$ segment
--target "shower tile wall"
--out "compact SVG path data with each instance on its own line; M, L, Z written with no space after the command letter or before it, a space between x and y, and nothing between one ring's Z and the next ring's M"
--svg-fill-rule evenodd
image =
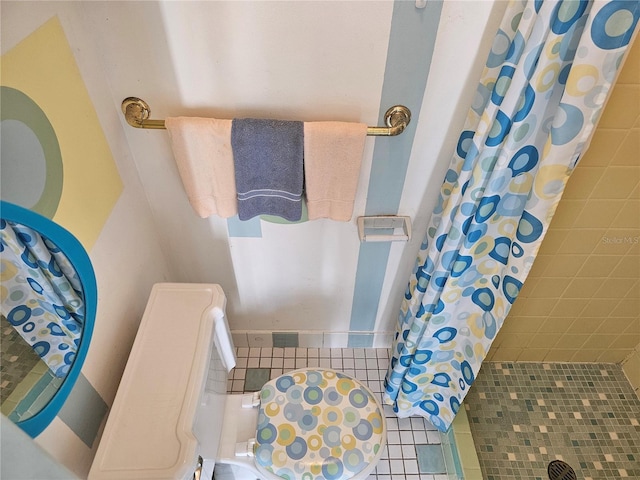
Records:
M485 362L465 401L465 405L484 480L547 480L547 465L553 460L562 460L570 465L580 480L640 479L640 401L618 365L590 363L527 363Z
M633 353L622 363L622 367L625 374L629 380L637 395L640 399L640 343L635 349Z
M635 41L589 148L572 175L529 276L520 294L491 349L489 359L500 361L529 361L622 362L640 342L640 154L640 41Z

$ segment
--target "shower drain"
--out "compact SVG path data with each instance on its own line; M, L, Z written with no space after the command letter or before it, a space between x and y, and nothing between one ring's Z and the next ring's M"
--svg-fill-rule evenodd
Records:
M558 460L551 461L548 466L548 474L550 480L578 480L575 471L566 463L562 461Z

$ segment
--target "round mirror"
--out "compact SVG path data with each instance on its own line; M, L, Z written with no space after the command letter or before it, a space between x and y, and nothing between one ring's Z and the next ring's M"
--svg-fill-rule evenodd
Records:
M0 385L1 412L34 438L43 430L57 414L70 392L78 376L87 353L93 329L97 304L97 287L94 272L88 255L78 240L69 232L52 221L30 210L2 201L0 205L0 318L2 381Z

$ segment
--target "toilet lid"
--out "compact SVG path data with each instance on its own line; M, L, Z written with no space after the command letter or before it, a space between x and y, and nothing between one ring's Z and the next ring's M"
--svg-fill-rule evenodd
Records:
M310 480L321 478L332 480L346 480L372 471L380 458L386 439L386 431L383 412L378 402L369 389L356 379L345 374L328 369L307 368L285 374L265 384L260 393L260 406L256 436L255 461L259 469L289 480Z

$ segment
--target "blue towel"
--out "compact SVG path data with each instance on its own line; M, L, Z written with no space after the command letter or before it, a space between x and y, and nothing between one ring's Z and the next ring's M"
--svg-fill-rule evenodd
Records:
M255 216L263 214L275 215L290 221L299 221L302 214L304 128L303 122L254 119L234 119L232 123L231 142L234 159L236 187L238 198L238 214L240 220L247 220Z

